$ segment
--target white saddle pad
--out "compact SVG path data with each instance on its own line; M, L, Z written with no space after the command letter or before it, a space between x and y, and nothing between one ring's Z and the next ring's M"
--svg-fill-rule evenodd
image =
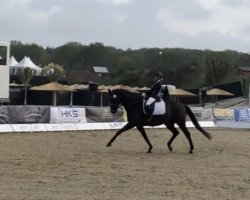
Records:
M155 105L154 110L152 115L161 115L165 114L166 108L166 106L163 100L159 101L161 102L156 102Z

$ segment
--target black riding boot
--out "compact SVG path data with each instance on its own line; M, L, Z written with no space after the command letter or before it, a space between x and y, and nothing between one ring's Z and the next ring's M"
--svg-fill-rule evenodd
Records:
M146 121L149 122L152 120L152 116L154 109L154 103L151 104L146 107L146 111L147 115L146 113L147 119Z

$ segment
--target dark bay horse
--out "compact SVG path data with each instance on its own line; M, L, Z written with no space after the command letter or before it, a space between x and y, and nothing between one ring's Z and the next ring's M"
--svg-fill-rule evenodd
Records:
M153 116L149 122L146 116L143 111L143 98L141 94L137 92L130 90L125 87L120 87L115 89L109 90L110 104L111 113L115 114L121 104L124 107L127 113L128 123L117 132L105 146L110 147L117 137L122 133L132 128L136 127L141 134L148 145L148 153L151 153L153 147L148 138L143 126L155 126L165 124L166 126L173 134L167 144L169 150L172 152L173 148L171 145L173 141L180 132L174 126L176 123L183 132L187 138L189 143L190 147L189 153L193 153L194 146L191 137L190 133L187 128L185 123L186 121L186 115L188 114L195 127L209 139L212 139L211 135L200 126L198 122L190 108L182 103L170 101L166 102L166 115L161 115Z

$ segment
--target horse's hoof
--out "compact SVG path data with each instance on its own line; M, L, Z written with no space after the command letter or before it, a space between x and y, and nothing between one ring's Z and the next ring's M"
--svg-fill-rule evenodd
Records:
M152 153L152 151L150 150L148 150L147 153Z
M168 147L169 151L172 152L173 151L173 147L169 146Z
M111 144L109 143L105 146L107 147L111 147Z
M189 151L189 154L193 154L193 151Z

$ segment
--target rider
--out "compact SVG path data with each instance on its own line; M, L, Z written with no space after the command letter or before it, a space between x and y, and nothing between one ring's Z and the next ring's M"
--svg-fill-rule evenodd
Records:
M151 88L147 93L148 96L152 97L157 101L159 101L159 93L161 90L161 89L163 82L163 76L161 72L156 72L155 74L154 83Z
M155 79L154 83L151 88L147 93L148 98L149 97L146 103L146 111L148 118L149 121L151 118L152 112L153 114L154 105L156 101L160 101L161 98L165 99L163 100L168 100L168 93L167 86L165 85L163 85L163 76L161 72L156 72L155 75ZM163 87L165 92L162 91Z

